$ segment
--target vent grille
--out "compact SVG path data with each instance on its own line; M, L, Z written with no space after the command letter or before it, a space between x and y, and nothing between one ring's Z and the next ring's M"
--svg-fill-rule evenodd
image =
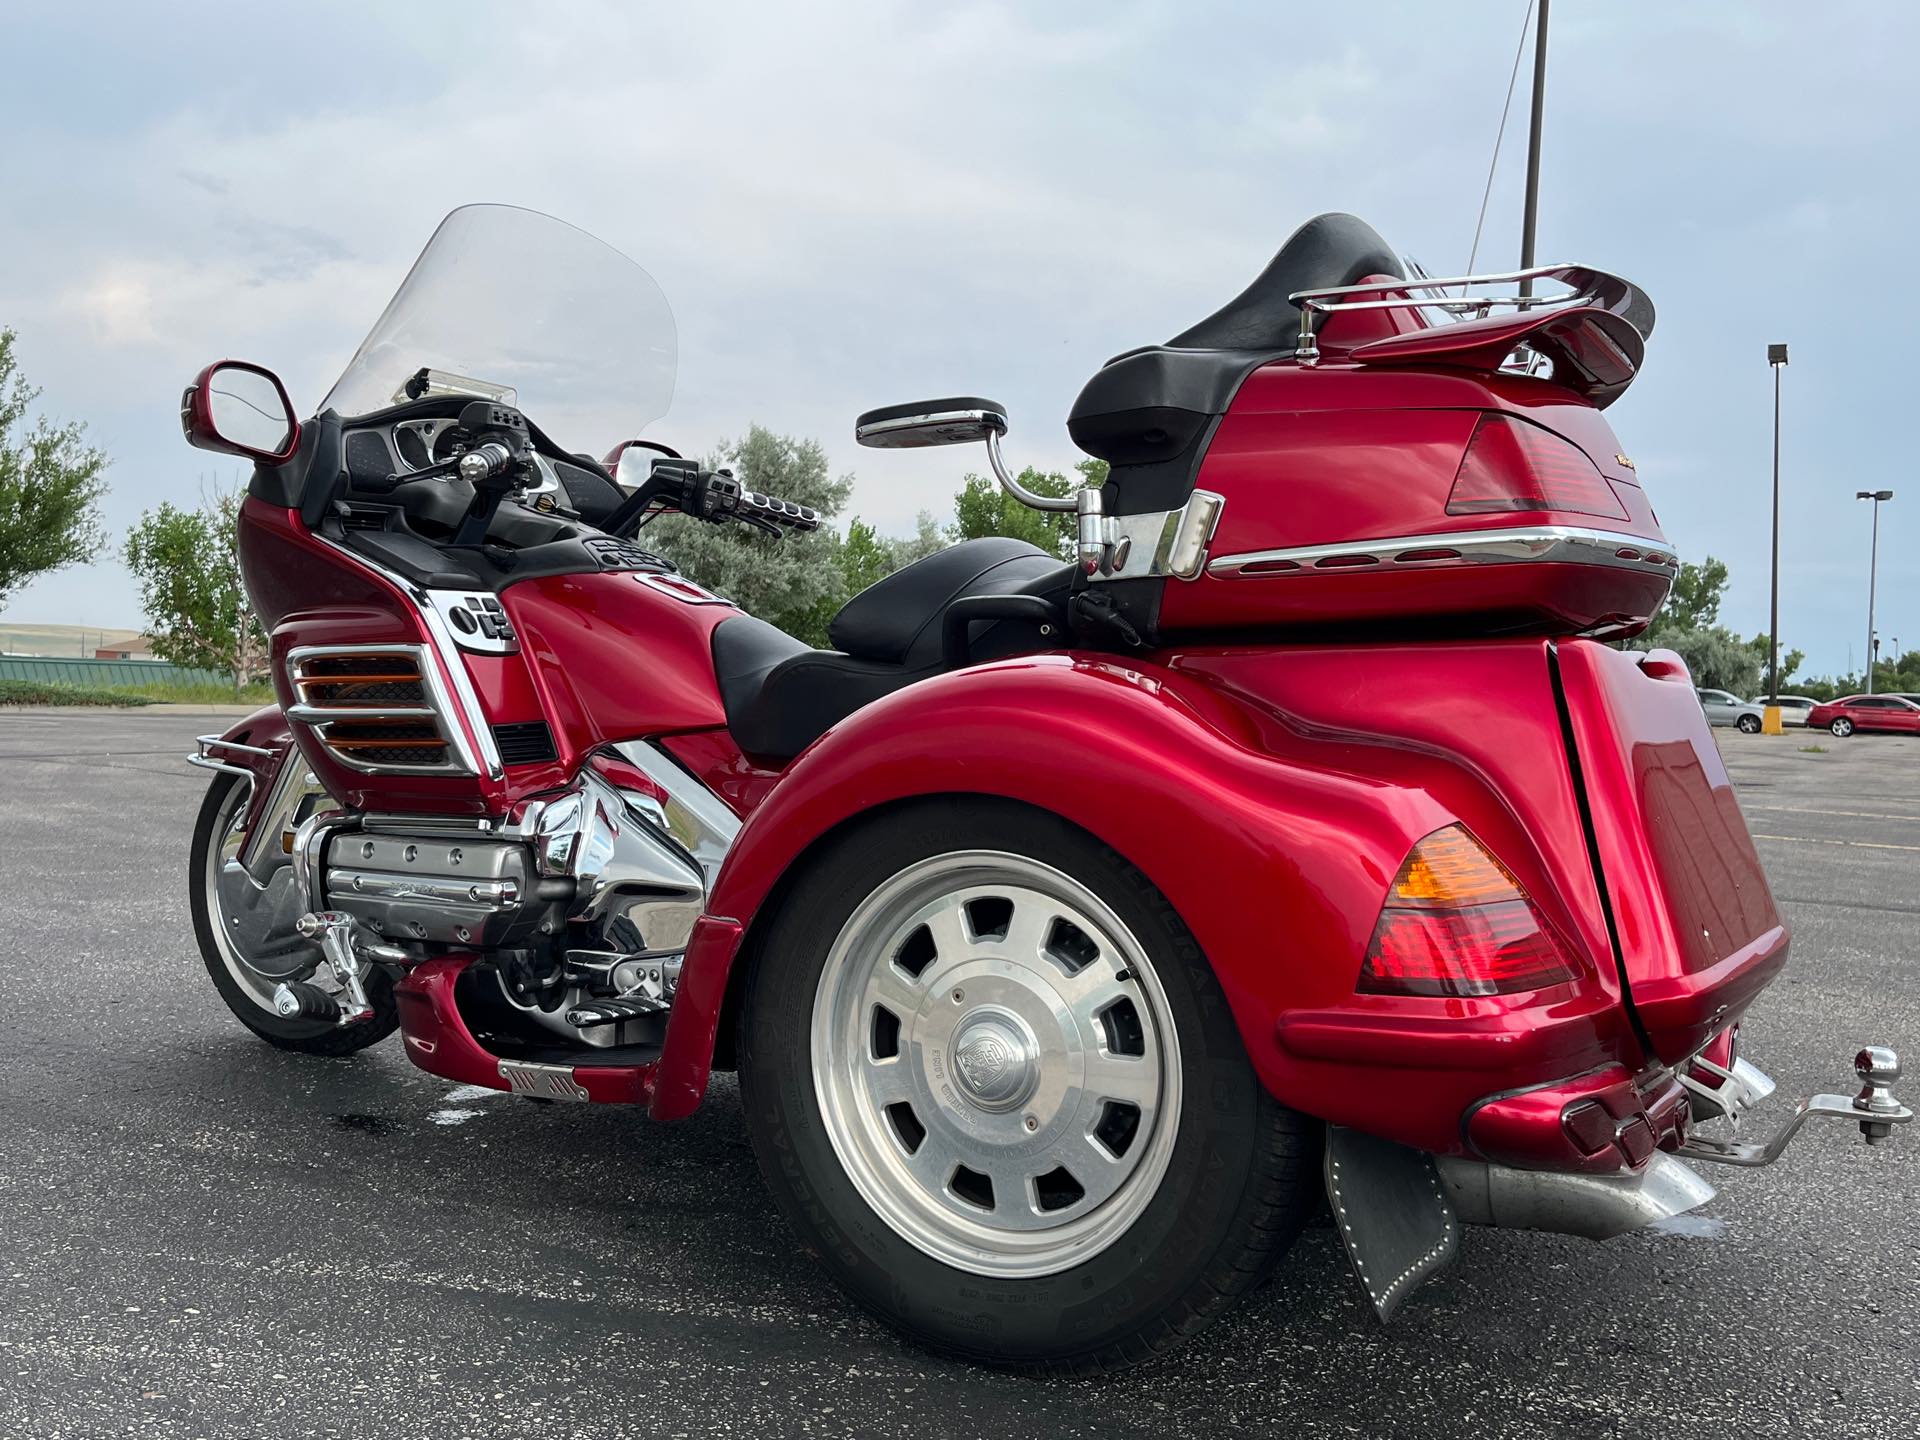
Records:
M497 725L492 729L503 764L511 765L550 762L558 758L551 730L545 722L536 721Z
M290 686L299 699L288 711L289 718L309 726L317 739L340 763L357 770L378 773L468 773L454 742L446 705L421 646L387 647L304 647L290 651L287 663Z

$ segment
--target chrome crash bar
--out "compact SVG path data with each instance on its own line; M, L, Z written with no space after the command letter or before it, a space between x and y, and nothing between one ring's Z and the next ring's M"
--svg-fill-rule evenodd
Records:
M233 762L233 758L242 755L267 759L274 758L275 751L224 739L217 735L196 736L197 751L185 757L189 764L205 769L239 776L250 781L256 778L254 770Z
M1826 1117L1855 1121L1868 1145L1880 1144L1890 1137L1894 1126L1912 1121L1914 1112L1894 1097L1891 1087L1902 1075L1898 1054L1888 1047L1870 1046L1860 1050L1853 1064L1862 1089L1852 1098L1836 1094L1817 1094L1800 1102L1793 1115L1766 1141L1742 1141L1737 1137L1742 1114L1773 1090L1773 1082L1744 1060L1727 1069L1697 1058L1692 1066L1721 1079L1718 1089L1684 1072L1678 1078L1710 1120L1724 1118L1732 1133L1724 1137L1691 1132L1677 1154L1685 1158L1746 1167L1766 1166L1781 1156L1809 1118Z
M1618 276L1582 264L1560 263L1495 274L1436 278L1424 275L1294 292L1288 297L1301 311L1295 358L1308 366L1319 360L1314 317L1347 311L1416 309L1442 312L1458 319L1482 319L1498 307L1531 310L1596 306L1625 318L1644 338L1652 333L1655 312L1651 301L1638 287ZM1470 295L1465 292L1474 287L1518 284L1540 278L1568 286L1566 293L1538 297L1523 289L1511 293ZM1443 293L1446 287L1461 287L1457 297Z

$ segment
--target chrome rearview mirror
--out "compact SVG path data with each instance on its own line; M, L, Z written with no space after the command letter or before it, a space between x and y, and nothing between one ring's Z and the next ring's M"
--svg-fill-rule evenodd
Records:
M1009 427L1005 409L995 402L977 397L952 397L884 407L863 413L856 421L856 440L860 445L875 448L919 448L981 442L1004 435Z
M270 370L244 362L226 361L205 367L182 397L181 416L183 431L189 443L196 448L238 455L266 464L278 464L290 458L298 446L300 430L284 386Z

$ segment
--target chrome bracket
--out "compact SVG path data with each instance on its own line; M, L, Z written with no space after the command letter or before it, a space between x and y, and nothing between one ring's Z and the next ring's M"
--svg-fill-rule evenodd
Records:
M1881 1144L1892 1135L1894 1126L1912 1121L1914 1112L1894 1097L1891 1087L1902 1073L1897 1053L1888 1047L1870 1046L1860 1051L1853 1064L1863 1087L1853 1098L1824 1092L1801 1101L1792 1116L1764 1143L1692 1133L1677 1153L1686 1158L1745 1167L1765 1166L1781 1156L1809 1118L1824 1117L1855 1121L1867 1145ZM1682 1083L1692 1094L1713 1102L1724 1117L1737 1126L1742 1097L1717 1091L1682 1076ZM1730 1077L1728 1084L1741 1080L1738 1064L1731 1072L1707 1065L1708 1070Z

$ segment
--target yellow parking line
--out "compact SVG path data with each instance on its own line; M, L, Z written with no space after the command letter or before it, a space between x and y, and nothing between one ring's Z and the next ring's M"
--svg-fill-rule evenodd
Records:
M1755 832L1752 837L1757 840L1783 841L1797 843L1811 843L1860 848L1872 848L1920 852L1920 845L1906 845L1838 839L1763 834Z

